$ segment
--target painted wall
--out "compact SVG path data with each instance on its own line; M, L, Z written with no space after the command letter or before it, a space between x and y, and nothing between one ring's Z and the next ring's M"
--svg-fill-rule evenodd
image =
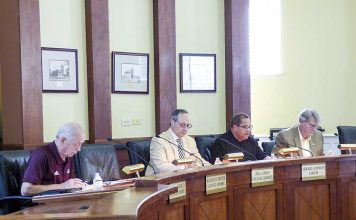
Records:
M62 94L58 93L43 93L43 106L44 140L46 142L52 141L59 126L68 122L77 122L83 127L86 132L86 138L88 138L88 118L87 85L86 53L85 18L84 1L78 0L40 0L40 14L41 44L42 47L53 47L78 49L78 69L79 93L66 93Z
M334 134L337 125L356 125L356 119L356 101L353 97L355 85L355 66L356 46L355 35L356 3L352 0L317 0L313 1L303 0L282 1L282 53L284 74L279 76L252 76L252 114L255 134L268 134L269 128L274 127L287 127L297 123L297 116L303 108L312 107L320 112L322 119L322 126L326 128L326 134Z
M118 52L128 52L149 53L149 94L140 95L130 94L112 94L111 98L112 104L112 133L114 138L147 137L155 135L154 87L154 61L153 26L153 4L151 0L109 0L109 19L110 41L110 50ZM127 120L131 121L131 126L122 126L121 120ZM140 125L133 125L132 121L140 121Z
M355 71L356 47L356 2L352 0L288 0L282 2L282 53L284 74L279 76L252 76L252 114L255 134L267 135L270 127L286 127L296 123L298 114L304 107L313 107L319 111L323 120L322 124L329 134L335 133L338 124L356 124L355 101L352 97L356 83ZM201 134L220 133L224 131L225 125L224 14L223 0L180 0L176 2L177 66L177 77L178 107L187 109L190 113L193 127L189 134ZM152 0L109 0L110 36L110 51L150 53L150 95L136 95L112 94L112 122L114 138L145 137L154 135L155 127L154 104L153 33ZM52 140L59 125L69 121L79 122L88 132L87 88L86 67L84 0L40 0L41 32L41 42L43 47L77 48L79 61L79 94L43 94L44 132L44 141ZM217 54L217 92L202 94L179 93L179 65L178 54L183 52L212 53ZM126 127L121 126L121 119L139 119L141 125Z
M177 107L187 109L190 113L190 118L193 126L189 134L215 134L224 132L225 128L225 64L224 25L224 5L222 0L180 0L176 2L176 39L177 61ZM216 59L217 93L179 93L179 53L201 53L216 54Z

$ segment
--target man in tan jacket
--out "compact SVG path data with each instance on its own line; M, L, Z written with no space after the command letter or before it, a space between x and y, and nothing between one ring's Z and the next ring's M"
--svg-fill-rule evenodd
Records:
M292 147L296 147L300 149L299 155L305 157L318 156L323 155L323 139L322 132L318 130L321 129L319 125L320 123L320 116L315 110L311 109L304 109L301 113L299 117L299 123L293 127L283 130L277 134L276 139L276 147L272 150L276 155L280 155L278 151L282 148Z
M166 131L157 136L152 138L150 148L150 164L155 168L156 174L168 172L183 168L180 166L176 166L175 163L178 159L189 158L194 160L193 166L199 166L206 165L210 164L202 158L198 151L195 140L191 137L187 135L188 130L193 126L190 124L189 115L187 111L183 109L176 109L171 115L170 128ZM151 175L154 173L152 168L148 165L145 175ZM185 150L180 150L178 146L179 146ZM195 155L196 157L192 156Z

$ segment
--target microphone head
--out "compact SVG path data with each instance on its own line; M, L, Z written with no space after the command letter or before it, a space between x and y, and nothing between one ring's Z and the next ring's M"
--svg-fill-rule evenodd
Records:
M320 126L317 126L316 129L322 132L324 132L326 130Z
M109 141L113 141L113 140L111 137L107 137L108 142Z

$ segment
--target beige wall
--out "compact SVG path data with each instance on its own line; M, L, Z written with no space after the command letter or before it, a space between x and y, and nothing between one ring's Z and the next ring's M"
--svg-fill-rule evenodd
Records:
M282 53L284 74L279 76L251 76L252 114L255 134L267 135L270 127L286 127L294 124L301 109L305 107L312 107L320 111L323 121L322 125L327 129L326 133L333 134L336 130L335 126L342 124L356 124L354 89L356 82L355 72L356 44L356 2L352 0L282 0ZM193 127L190 134L222 133L225 127L224 26L224 6L221 0L180 0L176 2L177 66L177 107L186 108L191 114ZM154 136L154 90L152 0L109 0L110 51L150 53L150 95L134 95L112 94L112 122L114 138ZM85 30L84 0L40 0L41 42L42 47L78 48L79 80L79 94L43 94L44 141L52 140L59 125L69 121L79 122L88 133L88 123ZM183 52L200 53L213 53L217 55L217 93L196 94L179 93L179 67L178 54ZM140 126L121 127L121 119L138 119L142 122Z
M149 94L142 94L138 95L132 94L111 94L112 104L112 133L114 138L135 137L146 137L153 136L155 132L154 94L154 69L153 34L153 9L152 1L148 0L109 0L109 19L110 41L110 51L123 52L149 53ZM140 120L140 125L124 126L121 125L121 120L136 120Z
M72 121L79 123L83 127L86 132L86 138L88 138L88 113L87 90L86 48L85 25L85 18L84 1L78 0L40 0L40 15L41 47L48 47L69 48L78 50L78 69L79 93L43 93L43 115L44 141L47 142L53 140L55 136L58 127L63 124Z
M326 129L326 134L333 134L336 130L336 126L342 124L356 124L356 114L354 114L356 103L349 95L353 93L355 82L355 51L356 42L354 27L356 4L351 0L321 0L317 1L299 0L282 1L282 53L284 74L279 76L252 76L252 113L255 134L267 134L270 127L287 127L296 123L299 112L306 107L316 108L322 116L322 124Z
M192 127L190 134L214 134L224 132L225 128L225 63L224 26L224 5L222 0L180 0L176 2L176 24L177 76L177 107L186 109L190 112ZM179 53L203 53L216 54L216 59L217 93L179 93Z

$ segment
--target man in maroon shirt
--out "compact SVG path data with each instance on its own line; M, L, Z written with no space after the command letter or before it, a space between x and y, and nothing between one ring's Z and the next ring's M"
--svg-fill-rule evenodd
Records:
M52 190L76 188L85 186L86 184L76 177L73 155L80 151L81 145L84 141L84 132L80 125L73 123L68 123L60 127L57 132L55 141L47 145L38 148L31 153L31 157L25 171L21 188L21 194L25 196L37 194L45 191Z

